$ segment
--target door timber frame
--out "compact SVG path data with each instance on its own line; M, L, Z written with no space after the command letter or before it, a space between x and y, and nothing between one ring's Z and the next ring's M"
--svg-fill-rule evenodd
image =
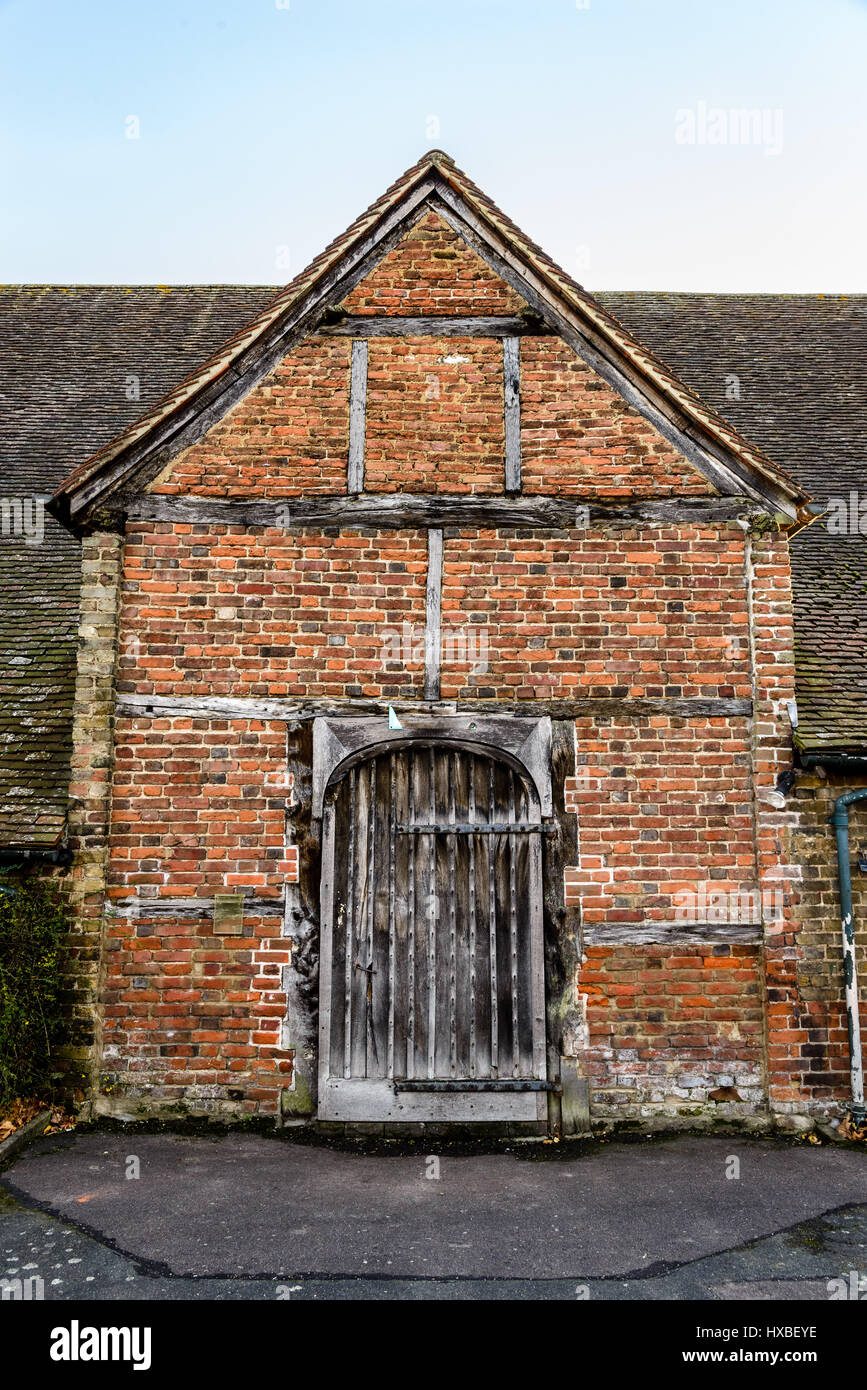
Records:
M320 900L320 992L318 1042L318 1119L352 1122L544 1122L548 1109L547 1082L505 1084L498 1088L476 1084L417 1086L388 1081L367 1084L354 1095L353 1085L331 1075L330 1067L335 876L335 799L326 795L355 766L381 754L413 747L433 746L485 756L512 767L528 783L541 819L552 815L550 718L408 715L402 712L403 728L391 729L386 719L375 717L351 719L320 717L313 722L313 816L322 822ZM534 1065L540 1079L546 1075L545 983L543 926L542 835L535 836L539 850L530 856L529 869L530 952L533 984L533 1013L542 1026L534 1041Z

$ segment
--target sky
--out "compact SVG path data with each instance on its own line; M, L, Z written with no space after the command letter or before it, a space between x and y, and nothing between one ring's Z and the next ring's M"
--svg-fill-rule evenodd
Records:
M442 148L553 258L590 289L851 293L867 291L867 0L74 0L0 0L0 283L285 283L429 148Z

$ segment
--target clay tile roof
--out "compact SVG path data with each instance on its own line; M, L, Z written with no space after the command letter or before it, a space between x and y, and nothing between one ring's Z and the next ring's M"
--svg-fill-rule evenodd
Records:
M173 287L3 286L0 292L0 492L5 499L49 497L72 464L82 461L126 427L273 298L273 289L227 286ZM44 544L29 545L17 534L0 535L0 845L51 845L61 837L65 827L78 621L80 543L46 512ZM128 377L139 378L140 399L127 399Z

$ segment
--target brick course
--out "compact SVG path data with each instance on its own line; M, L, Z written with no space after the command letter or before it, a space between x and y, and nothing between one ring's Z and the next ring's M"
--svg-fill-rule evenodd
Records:
M142 523L129 526L121 635L120 689L145 694L280 696L376 696L407 699L423 693L423 654L407 665L386 660L390 640L406 624L423 624L426 575L426 539L421 533L344 531L340 534Z
M487 629L489 647L496 658L490 671L472 671L468 663L444 673L443 697L480 695L526 699L584 694L617 698L649 696L749 696L747 609L743 578L743 535L737 528L721 533L686 528L658 528L646 533L622 528L529 536L505 532L469 531L447 536L444 554L443 623L470 624Z

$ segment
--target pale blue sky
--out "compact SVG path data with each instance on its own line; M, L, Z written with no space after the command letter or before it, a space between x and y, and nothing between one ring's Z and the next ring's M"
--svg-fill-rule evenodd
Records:
M867 5L861 0L591 0L587 9L572 0L118 0L116 0L0 0L0 282L122 283L283 282L291 277L429 146L441 146L545 249L590 288L867 292L864 246L867 226ZM730 143L736 128L712 109L764 111L757 144ZM131 115L141 123L139 139L126 138Z

